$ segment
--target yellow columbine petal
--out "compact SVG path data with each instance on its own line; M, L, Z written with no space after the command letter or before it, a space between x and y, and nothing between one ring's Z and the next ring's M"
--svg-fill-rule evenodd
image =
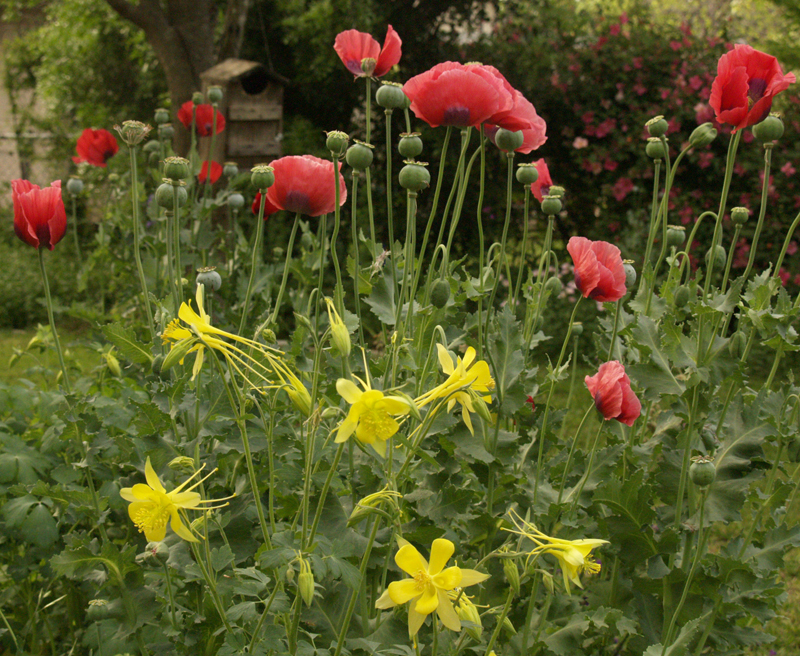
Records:
M433 541L431 549L430 562L428 569L429 574L432 576L439 574L443 569L447 562L452 556L455 550L455 545L449 540L440 538Z
M338 379L336 385L337 391L342 398L351 405L357 403L361 398L364 393L351 381L347 379Z
M414 638L414 637L418 632L424 622L426 616L416 611L412 605L409 609L409 634L410 638Z
M490 575L479 572L477 570L467 569L461 569L461 580L460 587L466 587L480 583L488 579Z
M452 602L444 591L437 590L439 601L437 609L437 614L444 626L453 631L457 632L461 630L461 621L453 606Z
M165 489L159 479L152 466L149 455L146 460L145 469L145 475L148 486L157 492L165 493Z
M451 590L457 587L461 586L462 577L460 568L454 566L444 570L436 575L432 575L432 581L436 587L445 590Z
M451 374L454 370L454 366L450 355L447 349L441 344L437 343L437 352L439 361L443 371L446 374Z
M387 609L395 607L397 605L391 598L388 587L382 594L376 602L374 606L378 609Z
M464 369L468 368L475 358L476 352L474 348L470 346L467 349L463 358L462 362Z
M351 409L351 411L339 427L337 431L337 435L335 439L335 443L341 443L346 441L353 433L355 431L358 424L358 418L359 414Z
M412 578L390 583L387 589L388 595L394 605L401 605L421 595L423 591L419 589L416 581Z
M421 570L428 571L428 563L421 555L417 549L412 545L408 544L400 548L395 556L395 561L398 567L413 577Z
M419 613L425 615L432 613L439 605L439 600L436 588L432 585L428 585L425 589L423 593L414 605L414 609Z
M181 519L180 514L177 508L174 508L171 513L171 528L181 538L189 542L200 542L183 523Z

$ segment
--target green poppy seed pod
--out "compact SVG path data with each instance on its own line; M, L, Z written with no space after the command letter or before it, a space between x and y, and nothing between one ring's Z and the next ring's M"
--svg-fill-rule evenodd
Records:
M515 595L519 594L520 588L520 576L517 564L512 558L505 558L502 563L505 577L508 582L509 586Z
M109 604L107 600L103 599L93 599L88 602L88 606L86 612L86 619L91 622L98 622L109 618ZM141 564L145 564L142 562L146 556L146 552L143 554L137 554L137 560Z
M563 289L563 285L560 279L556 277L550 277L546 282L544 288L548 292L550 296L555 297L559 295Z
M538 171L534 163L523 163L518 166L516 173L516 178L518 182L524 185L529 185L535 183L538 179Z
M217 104L222 101L223 95L223 89L219 86L215 86L208 87L206 94L208 101L213 105Z
M800 462L800 437L795 437L790 440L787 449L787 455L790 462L795 463Z
M406 164L401 170L398 177L400 186L405 189L412 192L418 192L428 187L430 184L431 177L425 163L419 162L406 162Z
M573 323L572 330L572 334L577 337L581 335L582 335L584 328L582 322L577 322L577 321Z
M562 208L561 198L550 195L548 195L543 197L541 204L541 208L543 213L549 216L553 216L559 213Z
M332 155L335 159L341 159L345 154L348 148L349 136L345 133L335 129L334 131L326 132L326 148Z
M171 180L185 180L191 176L190 162L186 159L181 157L167 157L164 161L164 175Z
M552 197L562 199L565 193L565 189L560 186L552 185L549 189L548 195Z
M705 256L705 261L708 268L711 264L711 259L713 256L713 264L714 268L719 269L725 265L726 259L726 253L725 248L721 245L717 245L713 250L709 249Z
M376 93L376 101L379 106L389 110L400 109L404 108L407 100L402 88L402 85L394 82L382 82L380 87Z
M650 137L647 142L646 149L646 154L651 158L657 160L663 160L666 156L666 149L661 139L654 137Z
M747 208L743 207L734 207L731 211L731 219L734 224L740 226L745 224L749 218L750 212Z
M763 121L753 126L752 129L753 135L760 141L765 143L774 141L780 139L784 132L784 125L782 119L776 114L771 114Z
M684 243L685 237L685 227L683 226L668 225L666 238L667 246L678 248Z
M178 189L177 198L179 207L183 207L188 200L188 192L184 186L178 186L176 187L166 181L160 185L156 190L155 195L156 201L159 206L169 210L174 210L174 189Z
M450 297L451 291L449 281L439 278L433 284L431 288L431 303L438 309L445 307Z
M245 200L242 194L236 193L232 193L228 198L228 204L231 209L235 211L241 210L245 203Z
M688 287L682 285L675 290L674 297L674 303L676 308L682 308L686 306L689 300L690 295Z
M154 122L160 126L170 121L170 115L168 110L164 108L157 108L154 113Z
M623 267L625 274L626 283L626 287L628 290L632 290L636 282L637 278L637 273L633 265L633 260L623 260Z
M220 274L215 269L212 265L211 267L205 267L197 269L196 284L203 284L206 290L212 289L214 292L220 289L222 281Z
M169 558L169 547L163 542L149 542L146 546L146 550L151 552L162 565L167 562Z
M150 139L143 147L143 151L147 153L159 153L161 146L158 140Z
M132 146L137 145L143 141L153 128L139 121L127 120L122 123L122 126L115 126L115 130L119 133L121 138L127 145Z
M668 123L663 116L659 115L652 118L645 124L647 130L651 137L658 138L666 135L669 126Z
M494 139L496 146L501 150L509 154L522 146L524 140L524 136L521 130L513 132L502 128L499 128L496 133Z
M104 358L106 362L107 367L114 377L120 377L122 373L120 365L118 360L115 356L113 350L104 354Z
M200 105L204 103L204 96L202 92L198 91L197 91L192 94L192 103L195 105Z
M236 162L225 162L223 168L223 173L226 178L231 179L237 176L239 172L238 166Z
M712 458L703 455L691 457L692 463L689 470L690 480L699 487L706 487L712 484L716 475L716 470Z
M691 134L689 138L689 142L690 146L696 148L706 146L713 142L717 135L717 131L709 121L697 127Z
M71 176L68 181L66 187L68 192L73 196L76 196L83 192L84 184L81 178L75 176Z
M159 134L159 138L163 139L167 141L171 140L174 136L175 131L171 123L166 123L159 126L158 130Z
M420 133L401 133L398 145L398 151L403 158L412 159L420 155L423 149L423 143L420 137Z
M265 164L258 164L251 169L251 184L258 189L264 191L273 185L275 180L273 168Z
M730 339L728 346L729 352L731 356L737 359L742 359L746 349L747 339L743 332L737 331Z
M356 141L351 147L347 149L346 156L347 164L351 166L354 170L359 171L366 170L372 164L373 158L373 146L359 141Z
M371 76L374 71L378 61L374 58L365 58L361 60L361 69L363 73L367 76Z

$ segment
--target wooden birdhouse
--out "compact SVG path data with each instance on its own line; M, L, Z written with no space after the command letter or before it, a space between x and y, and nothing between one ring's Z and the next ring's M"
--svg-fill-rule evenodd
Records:
M206 93L210 86L222 87L223 97L218 106L226 120L226 128L215 139L213 159L221 163L228 161L236 162L243 171L259 163L267 163L281 156L281 148L283 108L283 92L286 82L285 78L273 73L257 62L235 59L228 59L201 73L202 91ZM201 157L207 150L209 143L201 144ZM210 142L210 138L202 141Z

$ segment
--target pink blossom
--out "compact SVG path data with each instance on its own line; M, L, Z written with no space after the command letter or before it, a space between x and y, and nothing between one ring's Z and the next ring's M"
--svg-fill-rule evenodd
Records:
M612 172L617 169L618 163L614 160L607 156L603 164L603 168L607 171Z
M789 280L791 276L791 275L786 269L782 267L779 272L778 274L780 278L783 285L785 286Z
M622 202L635 187L633 181L627 177L621 177L612 188L612 193L617 201Z
M792 240L789 244L786 251L786 254L791 256L795 254L798 250L798 245L796 241Z
M792 176L796 173L796 169L792 166L791 162L788 162L779 170L787 176Z
M699 162L698 164L701 169L708 168L714 158L714 154L710 151L706 151L699 154L698 158Z

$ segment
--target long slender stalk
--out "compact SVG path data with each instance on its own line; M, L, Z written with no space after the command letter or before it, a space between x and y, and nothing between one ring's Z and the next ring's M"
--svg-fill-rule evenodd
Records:
M67 393L71 395L71 389L69 377L55 323L53 312L53 307L48 278L44 260L44 249L40 247L37 250L45 294L48 318L62 374L62 382Z
M256 232L253 245L250 275L244 301L244 305L240 322L238 335L242 336L246 323L250 299L261 248L261 242L263 234L264 215L266 200L266 189L262 189L257 219Z
M520 265L517 279L517 283L512 295L512 308L516 310L520 291L524 275L529 228L529 214L530 192L530 185L525 185L524 200L524 206L523 233L520 258Z
M138 169L136 155L136 146L129 146L131 173L132 217L134 232L134 256L141 285L143 294L143 298L149 330L152 342L156 341L155 329L150 304L150 300L145 277L141 260L140 247L140 224L138 194Z
M275 307L270 319L271 324L276 324L287 282L291 263L292 250L300 220L300 213L296 213L294 222L287 247L286 257L282 279L278 295L275 302Z

